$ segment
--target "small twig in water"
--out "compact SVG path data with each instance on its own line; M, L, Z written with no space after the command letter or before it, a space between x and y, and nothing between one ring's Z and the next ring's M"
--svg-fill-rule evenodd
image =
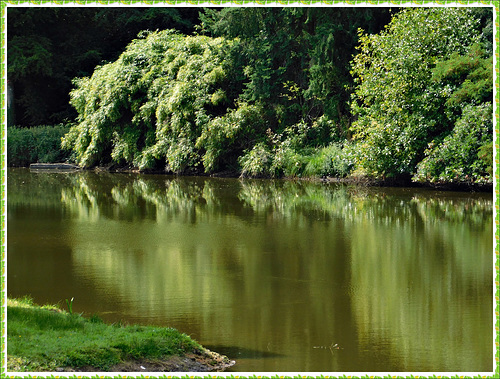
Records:
M337 343L335 344L332 342L330 346L313 346L314 349L329 349L333 355L333 350L343 349L344 348L340 348Z

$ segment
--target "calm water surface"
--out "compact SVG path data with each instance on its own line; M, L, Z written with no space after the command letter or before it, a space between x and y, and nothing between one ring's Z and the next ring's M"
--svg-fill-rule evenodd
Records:
M172 326L192 336L200 343L237 361L232 370L240 372L467 371L492 371L493 349L492 312L493 252L493 195L443 192L414 189L378 189L316 183L201 178L79 172L70 174L30 172L26 169L8 169L8 221L7 293L14 298L30 294L37 303L64 303L64 299L74 297L74 311L100 315L104 320Z

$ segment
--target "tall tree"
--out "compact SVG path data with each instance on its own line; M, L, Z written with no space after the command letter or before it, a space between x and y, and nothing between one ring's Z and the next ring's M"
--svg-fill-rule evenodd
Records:
M281 131L287 126L302 121L310 125L319 117L323 115L337 126L333 130L325 130L317 136L326 144L333 133L335 138L340 139L346 133L350 112L346 105L353 80L349 74L349 64L358 41L357 28L362 27L373 33L379 32L390 19L390 10L386 8L329 8L301 7L299 8L239 8L207 9L200 15L203 30L210 35L241 39L242 55L245 59L245 101L264 101L275 111L276 123L283 126L276 131Z
M492 93L491 48L488 44L491 37L487 36L488 15L472 8L408 8L397 14L385 30L378 34L360 34L361 42L358 55L353 60L353 73L356 78L356 87L352 103L353 112L357 118L352 128L358 149L358 170L371 175L385 177L415 174L419 163L425 156L429 143L437 144L453 132L455 123L463 115L470 118L472 110L464 111L467 104L476 105L491 100ZM480 112L484 120L485 108Z

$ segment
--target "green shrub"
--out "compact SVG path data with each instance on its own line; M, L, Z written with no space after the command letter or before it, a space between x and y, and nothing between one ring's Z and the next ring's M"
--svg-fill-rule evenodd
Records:
M436 182L449 181L453 182L474 181L482 182L491 180L493 156L492 146L493 130L493 111L491 103L485 103L478 106L469 105L464 108L462 116L456 123L452 133L445 138L441 143L432 142L426 152L426 157L418 165L414 180L422 182Z
M96 68L92 76L74 80L76 88L71 91L71 103L78 112L77 124L63 140L64 148L74 151L76 160L81 166L88 167L105 162L129 163L142 169L153 168L165 163L166 170L178 173L198 169L203 164L208 172L216 167L222 151L240 132L234 128L232 122L236 119L236 128L249 126L238 124L239 110L232 110L233 100L226 95L234 90L232 81L234 69L230 50L235 42L219 38L211 38L204 36L184 36L170 30L158 32L145 32L132 42L116 61ZM209 132L211 127L217 131L213 136ZM228 108L228 115L223 115Z
M290 177L301 177L306 163L307 163L305 157L298 148L294 147L291 139L287 139L275 146L273 160L270 169L272 176L277 177L283 176Z
M309 157L308 162L304 170L304 174L307 176L321 176L344 177L352 170L352 164L348 161L344 155L341 145L333 143L321 149L311 156Z
M196 143L196 147L205 150L202 160L206 172L210 172L223 166L230 166L236 164L236 156L242 153L245 148L251 147L252 141L262 134L266 128L267 124L262 105L258 104L250 105L247 103L240 103L236 110L229 110L225 115L213 119L203 125L202 132Z
M69 127L61 124L53 126L41 126L28 128L10 127L7 130L7 158L9 166L27 166L32 163L40 162L47 163L62 162L68 160L70 153L61 149L61 140L65 134L69 131Z
M491 178L493 174L493 141L491 141L486 143L480 147L478 153L478 157L484 166L486 171Z
M271 153L268 147L263 143L259 142L249 151L239 158L239 162L242 168L241 173L241 177L266 177L271 176L270 168L272 161Z

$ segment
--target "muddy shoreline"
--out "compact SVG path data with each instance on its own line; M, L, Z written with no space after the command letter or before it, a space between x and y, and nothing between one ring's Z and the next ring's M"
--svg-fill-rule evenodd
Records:
M236 362L223 355L211 351L207 349L203 349L188 353L184 356L173 356L163 359L155 359L133 360L125 361L115 365L111 366L107 372L139 372L143 373L148 372L223 372L228 368L233 366ZM91 366L85 366L76 368L68 367L57 368L56 372L103 372Z

